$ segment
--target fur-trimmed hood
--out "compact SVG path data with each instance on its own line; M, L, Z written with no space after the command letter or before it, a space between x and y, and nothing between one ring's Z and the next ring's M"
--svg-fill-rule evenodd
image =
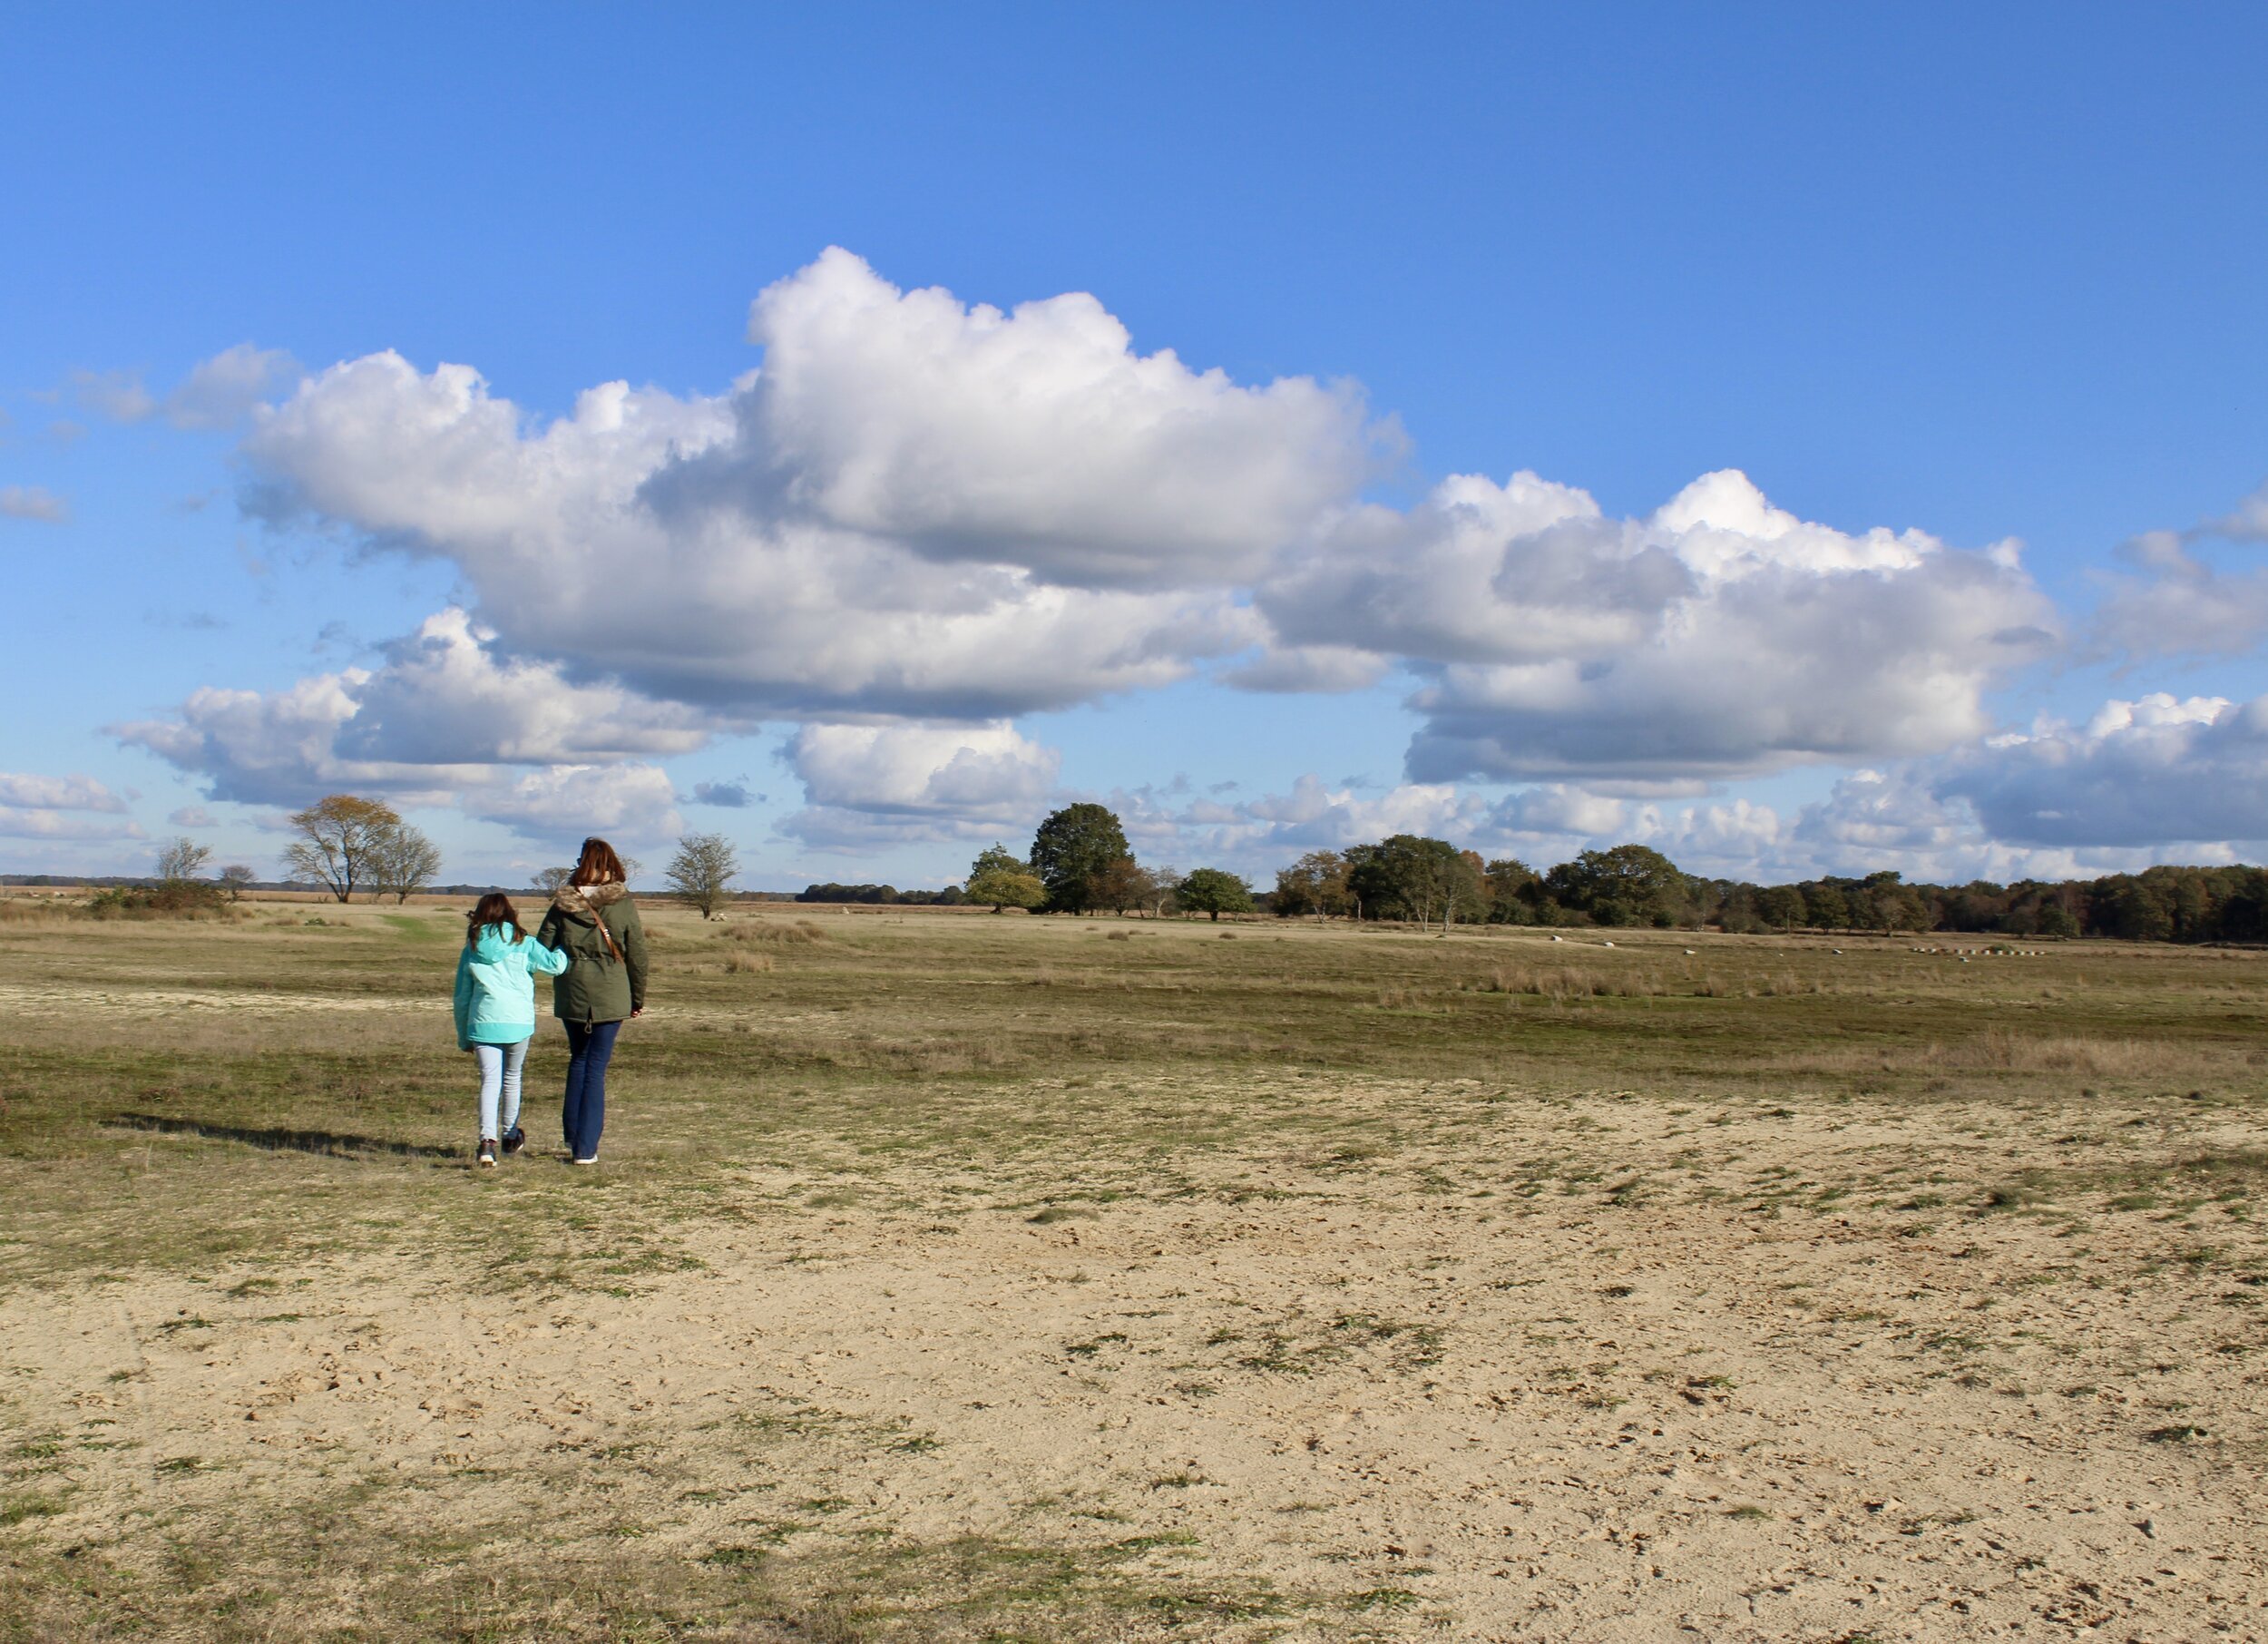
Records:
M622 899L628 894L626 886L621 881L607 881L583 886L563 884L552 896L552 906L562 915L583 923L597 924L600 909Z

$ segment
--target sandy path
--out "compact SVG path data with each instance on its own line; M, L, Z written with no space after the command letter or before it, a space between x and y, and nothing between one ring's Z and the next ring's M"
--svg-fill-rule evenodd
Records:
M559 1524L638 1518L652 1549L692 1558L758 1532L785 1546L881 1530L901 1536L1158 1537L1160 1567L1266 1580L1386 1635L1565 1640L2268 1637L2268 1574L2255 1478L2263 1391L2224 1346L2253 1319L2218 1303L2228 1281L2172 1269L2144 1281L2109 1238L2078 1260L2042 1221L1968 1218L1925 1238L1899 1237L1877 1217L1770 1216L1739 1203L1488 1200L1413 1189L1406 1174L1318 1173L1255 1156L1220 1160L1214 1186L1282 1183L1294 1198L1127 1199L1047 1226L994 1209L952 1218L839 1209L687 1235L705 1269L667 1275L635 1295L468 1302L456 1276L409 1259L276 1294L228 1297L224 1277L14 1298L0 1323L0 1360L31 1377L13 1392L66 1428L112 1423L138 1442L83 1457L79 1492L49 1533L93 1535L141 1512L267 1501L283 1512L321 1476L396 1475L472 1523L506 1516L534 1490ZM1908 1134L1896 1123L1786 1142L1799 1163L1834 1147L1874 1158ZM752 1197L787 1197L792 1179L752 1171ZM2194 1424L2210 1443L2147 1437Z

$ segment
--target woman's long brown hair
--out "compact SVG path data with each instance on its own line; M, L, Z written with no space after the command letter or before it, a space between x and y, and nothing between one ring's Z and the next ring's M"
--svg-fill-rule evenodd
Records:
M527 935L519 921L515 907L509 896L500 892L485 894L469 915L466 940L468 947L474 944L483 930L490 926L510 926L512 944L518 944Z
M621 859L610 843L594 837L586 838L582 843L580 858L570 882L578 887L597 884L625 881L626 875Z

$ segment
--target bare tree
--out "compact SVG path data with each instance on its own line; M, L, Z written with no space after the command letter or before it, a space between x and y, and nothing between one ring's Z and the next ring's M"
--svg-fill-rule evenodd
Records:
M556 896L562 888L569 884L575 869L572 865L545 867L538 870L532 877L531 884L533 888L543 894L547 898Z
M157 862L158 874L161 879L170 884L180 884L193 880L213 856L212 848L183 835L175 838L160 851Z
M665 871L665 879L675 897L699 909L705 920L713 915L716 905L728 895L729 883L738 874L737 854L730 841L719 833L698 833L682 837Z
M399 905L431 885L438 874L442 859L439 850L423 832L408 823L397 820L379 832L372 852L367 881L377 895L394 894Z
M255 870L248 865L234 864L224 866L220 871L220 880L231 902L240 901L243 893L254 884L256 878Z
M284 850L283 860L288 875L319 882L341 903L348 903L355 889L368 881L388 829L401 826L401 817L392 807L381 802L344 794L329 796L288 818L297 836Z

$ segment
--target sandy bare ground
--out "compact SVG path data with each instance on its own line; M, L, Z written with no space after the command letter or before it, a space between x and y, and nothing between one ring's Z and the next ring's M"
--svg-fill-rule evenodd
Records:
M2263 1240L2243 1219L2193 1233L2160 1216L1977 1212L1975 1188L2063 1157L2053 1135L2002 1127L1989 1104L1950 1101L1909 1113L1684 1110L1609 1094L1550 1100L1478 1084L1308 1081L1302 1097L1377 1122L1389 1143L1348 1149L1302 1136L1162 1164L1130 1154L1022 1165L1057 1195L1016 1203L995 1169L824 1159L750 1163L687 1228L664 1267L562 1296L490 1289L480 1250L269 1265L10 1295L0 1326L11 1409L26 1429L73 1434L73 1493L42 1535L137 1558L137 1526L233 1513L287 1515L330 1485L374 1489L363 1512L463 1525L498 1558L631 1541L643 1558L715 1561L888 1540L988 1536L1090 1549L1193 1590L1270 1595L1198 1614L1178 1636L1596 1640L2268 1638L2268 1536L2261 1530ZM2258 1147L2259 1127L2233 1117L2185 1146ZM1968 1167L1939 1209L1918 1182L1947 1158ZM278 1638L329 1601L308 1591L274 1612ZM639 1169L634 1125L604 1168Z

